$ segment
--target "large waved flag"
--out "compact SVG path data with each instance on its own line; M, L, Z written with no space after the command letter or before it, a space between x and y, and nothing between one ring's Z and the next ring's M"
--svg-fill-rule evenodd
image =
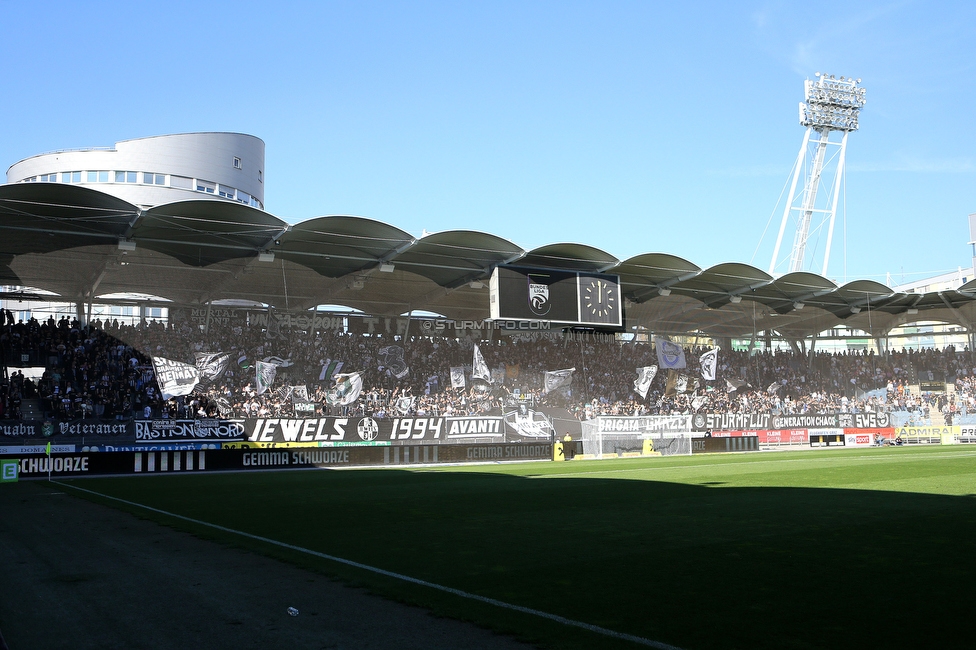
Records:
M276 375L277 367L275 364L262 361L257 361L255 365L256 371L256 391L258 395L265 393L272 385Z
M559 388L571 385L573 375L575 368L550 371L546 371L544 375L544 393L548 393Z
M718 351L721 349L718 347L714 347L701 355L700 360L701 373L703 378L708 381L714 381L716 377L717 357Z
M645 367L641 367L636 369L638 377L634 384L635 391L645 400L652 382L656 375L658 370L658 366L652 365Z
M481 379L491 383L492 381L491 373L477 344L475 344L474 348L472 370L472 379Z
M683 348L667 339L662 337L655 337L655 345L660 368L673 369L686 368L685 352Z
M199 371L200 381L206 383L212 382L221 376L226 370L229 364L230 358L230 353L213 353L197 352L195 355L195 365Z
M333 376L340 372L345 362L327 358L322 367L319 377L319 381L330 382Z
M155 374L163 399L169 399L175 396L181 396L190 394L200 381L200 374L197 366L159 357L152 357L152 362Z
M354 373L335 375L336 385L326 394L326 401L329 405L336 406L346 406L356 401L359 397L361 393L363 384L361 375L358 371Z

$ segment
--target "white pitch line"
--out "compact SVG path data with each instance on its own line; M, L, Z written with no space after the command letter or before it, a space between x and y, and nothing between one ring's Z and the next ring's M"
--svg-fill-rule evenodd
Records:
M58 481L53 481L54 484L73 489L198 525L233 534L364 570L410 583L430 588L468 599L542 618L565 625L582 629L606 636L662 650L683 650L676 646L624 633L530 608L471 593L390 571L272 539L173 513L167 511Z
M704 467L731 468L749 465L767 465L777 463L791 463L820 462L824 460L826 456L819 456L815 458L802 458L747 461L735 463L724 463L718 462L668 466L646 467L635 467L615 469L598 470L591 472L580 472L552 473L533 475L532 478L575 477L582 477L594 475L656 471L695 469ZM918 460L920 456L912 456L908 458L894 455L886 456L874 456L867 454L836 456L830 459L840 462L846 459L869 460L878 460L904 462L911 460ZM959 453L947 453L931 454L921 457L926 459L947 458L959 458L975 456L976 452L961 452ZM607 462L613 462L613 458Z

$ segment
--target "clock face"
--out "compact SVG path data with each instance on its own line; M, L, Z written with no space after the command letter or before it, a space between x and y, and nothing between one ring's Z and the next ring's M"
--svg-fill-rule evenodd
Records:
M617 285L600 278L585 278L582 283L581 306L581 320L585 322L600 323L617 323L619 310L619 294Z

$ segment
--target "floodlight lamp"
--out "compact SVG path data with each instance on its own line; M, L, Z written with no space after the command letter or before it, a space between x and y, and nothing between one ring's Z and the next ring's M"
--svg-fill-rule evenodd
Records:
M802 302L797 301L793 303L793 308L796 310L802 310L805 306L806 305Z
M261 251L258 256L258 262L273 262L275 258L274 252L265 251Z
M381 263L379 266L379 272L392 273L395 269L395 265L387 263Z
M919 313L919 310L916 308L911 308L907 309L906 313L910 315L915 315Z
M730 302L734 304L736 304L740 303L742 299L741 296L737 295L733 295L731 296L730 297Z
M665 297L671 295L671 291L669 288L663 287L658 289L658 292L659 296L663 296Z
M861 309L860 307L856 306L852 306L851 308L851 312L852 314L856 314L860 313Z
M478 290L484 288L485 285L482 282L478 281L471 281L468 286L472 289L474 289Z
M120 239L118 243L118 249L122 251L128 252L136 250L136 243L133 241L124 239Z

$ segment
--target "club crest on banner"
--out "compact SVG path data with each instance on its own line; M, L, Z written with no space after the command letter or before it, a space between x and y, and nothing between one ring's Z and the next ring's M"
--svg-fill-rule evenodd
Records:
M686 368L686 363L684 350L681 346L661 337L655 337L655 343L659 365L663 368L671 369Z

